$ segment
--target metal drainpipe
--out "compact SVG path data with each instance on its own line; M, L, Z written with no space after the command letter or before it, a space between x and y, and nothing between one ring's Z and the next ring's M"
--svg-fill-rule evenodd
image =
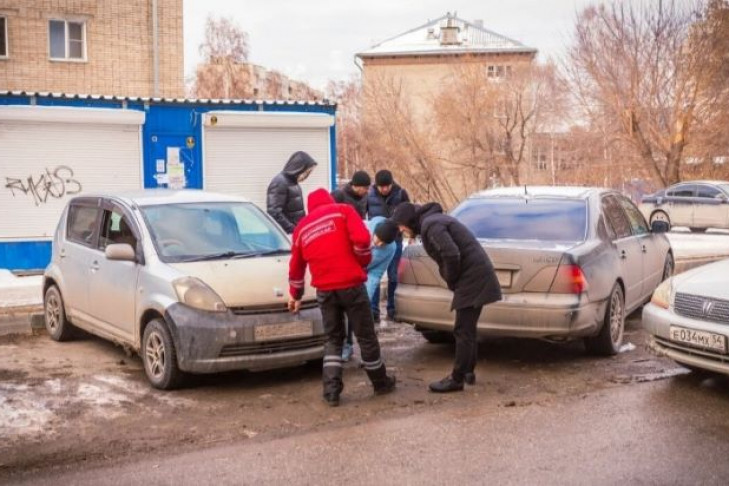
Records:
M152 31L153 59L153 97L160 97L159 92L159 45L158 32L159 28L158 23L158 0L152 0Z

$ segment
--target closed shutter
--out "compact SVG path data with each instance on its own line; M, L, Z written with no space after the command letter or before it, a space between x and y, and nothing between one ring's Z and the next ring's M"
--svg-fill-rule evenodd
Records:
M252 113L217 112L207 114L204 132L204 189L211 191L244 196L265 210L267 188L272 178L282 170L289 157L296 151L305 151L317 161L318 165L309 178L301 185L305 196L314 189L321 188L329 189L331 172L330 167L330 141L329 128L333 122L333 117L324 114Z
M109 109L28 107L0 107L0 241L48 239L52 237L62 211L69 198L79 194L114 192L139 189L142 185L142 157L140 127L144 119L144 113Z

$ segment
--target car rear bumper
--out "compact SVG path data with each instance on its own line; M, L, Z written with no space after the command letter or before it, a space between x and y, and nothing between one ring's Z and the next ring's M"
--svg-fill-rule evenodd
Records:
M648 304L643 308L642 325L650 335L648 344L650 349L659 356L667 357L681 364L729 375L729 355L689 346L670 339L670 326L673 325L689 329L725 335L729 341L729 326L685 317L652 304Z
M503 300L486 306L478 323L478 331L480 335L559 339L590 336L597 333L603 321L607 301L597 302L587 302L584 296L554 294L526 293L505 294ZM456 313L449 311L453 294L445 288L399 284L396 293L396 318L424 329L452 331Z
M229 311L225 313L214 313L196 310L181 304L174 304L168 308L165 317L171 328L177 351L179 368L184 371L194 373L210 373L233 370L265 370L298 365L308 361L323 358L325 337L319 308L303 310L297 315L285 312L251 315L236 315ZM302 323L311 322L311 335L271 340L255 340L255 328L290 323Z

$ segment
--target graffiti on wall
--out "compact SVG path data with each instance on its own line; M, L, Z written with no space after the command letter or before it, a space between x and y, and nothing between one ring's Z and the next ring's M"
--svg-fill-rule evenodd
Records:
M59 199L65 196L71 196L80 193L83 189L81 184L78 180L74 178L74 170L67 166L62 165L51 169L46 168L40 175L30 175L24 178L16 178L6 177L6 181L5 188L11 191L13 197L19 196L26 196L31 198L36 206L44 204L53 199Z

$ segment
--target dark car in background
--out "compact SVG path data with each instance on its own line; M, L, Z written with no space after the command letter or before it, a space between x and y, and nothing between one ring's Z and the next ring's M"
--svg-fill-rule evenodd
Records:
M679 183L642 198L640 209L645 218L651 223L655 221L665 221L670 227L681 226L689 227L692 232L705 232L708 228L729 229L729 181L691 181Z
M492 260L503 290L503 300L485 307L478 325L479 335L524 337L560 340L583 338L588 349L596 354L609 355L617 353L622 345L625 316L647 302L658 285L672 274L674 265L672 250L664 232L668 229L666 223L658 222L651 228L633 203L625 196L612 190L577 187L522 187L489 190L475 194L461 204L451 213L475 234ZM454 319L450 307L452 294L440 277L435 262L429 258L419 243L404 249L396 295L396 319L412 324L431 342L444 342L452 332Z

